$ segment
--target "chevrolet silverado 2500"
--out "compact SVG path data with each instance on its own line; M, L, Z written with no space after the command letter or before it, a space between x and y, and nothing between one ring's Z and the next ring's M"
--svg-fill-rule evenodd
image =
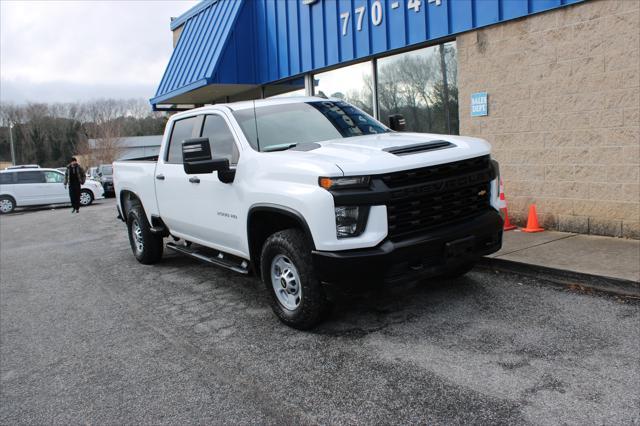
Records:
M243 274L256 273L268 290L273 311L284 323L303 330L320 322L331 304L326 285L381 280L391 283L439 275L454 276L466 273L479 257L499 250L502 239L502 220L498 207L498 165L490 157L490 145L479 138L393 131L343 100L309 97L274 99L208 106L173 115L167 124L158 158L114 162L114 178L119 216L126 222L132 251L139 262L150 265L161 260L165 237L170 237L167 248Z

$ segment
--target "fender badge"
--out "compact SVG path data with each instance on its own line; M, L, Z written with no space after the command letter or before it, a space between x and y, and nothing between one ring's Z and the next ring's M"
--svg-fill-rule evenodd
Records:
M479 196L483 196L487 194L487 191L486 190L483 190L479 191L477 195Z

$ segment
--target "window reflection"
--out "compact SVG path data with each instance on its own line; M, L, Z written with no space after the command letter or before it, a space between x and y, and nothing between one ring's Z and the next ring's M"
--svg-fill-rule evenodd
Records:
M373 94L372 89L373 85L372 68L371 62L365 62L353 65L322 73L314 75L314 94L318 96L335 97L346 101L356 106L372 116L373 112Z
M264 97L267 98L273 97L276 98L280 97L303 96L305 95L305 84L303 76L298 78L289 80L281 83L269 85L264 88Z
M377 92L380 121L387 123L389 115L401 114L406 118L406 131L459 134L457 75L457 58L455 41L445 44L403 53L377 60L378 85Z

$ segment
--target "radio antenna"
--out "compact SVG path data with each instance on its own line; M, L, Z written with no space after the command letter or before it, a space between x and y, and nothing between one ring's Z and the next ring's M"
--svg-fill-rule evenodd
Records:
M253 104L254 120L256 135L256 140L258 151L260 152L259 134L258 131L257 118L255 102L255 98L253 101Z

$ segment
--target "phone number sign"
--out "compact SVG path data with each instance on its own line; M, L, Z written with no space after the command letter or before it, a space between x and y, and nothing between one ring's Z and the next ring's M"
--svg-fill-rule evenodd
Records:
M371 22L374 26L379 26L383 21L384 16L383 13L384 8L381 0L374 0L371 4L370 16ZM366 3L354 8L355 15L353 19L353 25L355 25L357 31L362 31L363 21L367 14ZM441 6L441 0L408 0L406 4L408 9L418 13L423 5L423 1L425 4L432 3L436 6ZM342 36L348 35L351 18L351 12L348 11L340 14ZM401 9L401 2L396 0L391 2L390 6L392 10ZM313 5L318 0L303 0L303 4Z

